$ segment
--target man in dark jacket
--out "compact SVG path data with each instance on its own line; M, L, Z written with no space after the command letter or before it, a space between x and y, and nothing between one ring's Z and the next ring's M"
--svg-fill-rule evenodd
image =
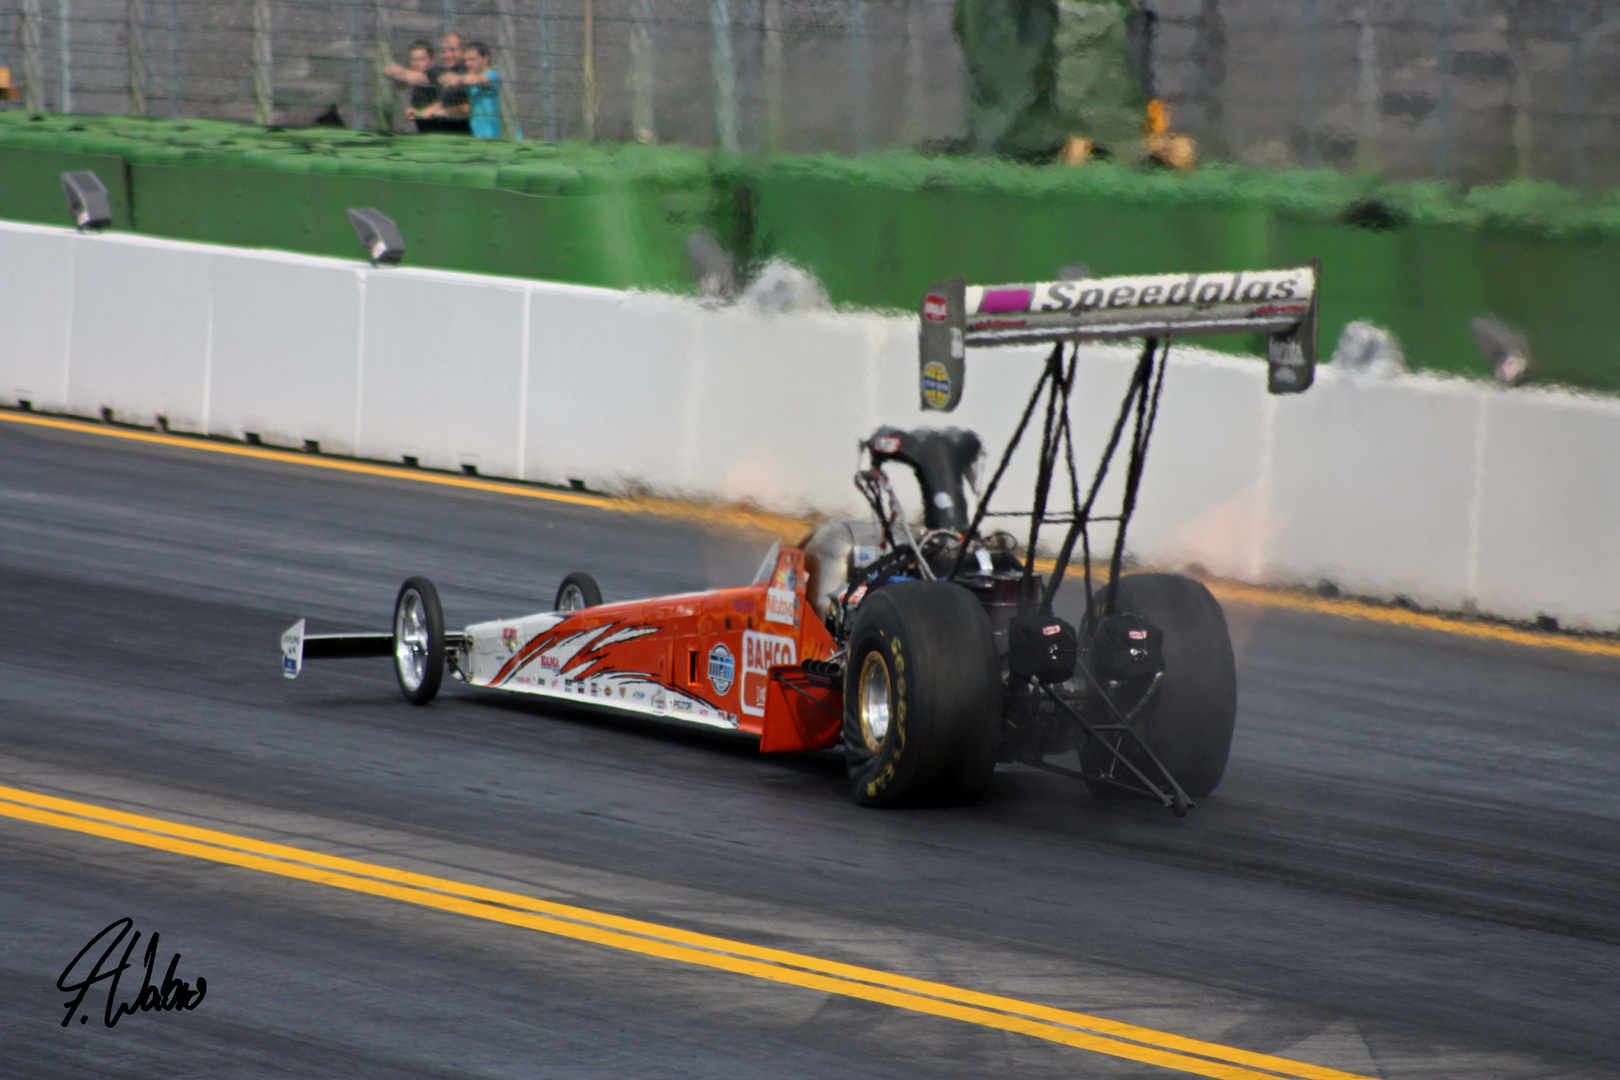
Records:
M1133 67L1133 30L1142 18L1137 0L956 0L953 25L963 53L968 79L968 140L973 151L1048 160L1072 139L1084 139L1118 159L1131 160L1140 155L1146 93Z

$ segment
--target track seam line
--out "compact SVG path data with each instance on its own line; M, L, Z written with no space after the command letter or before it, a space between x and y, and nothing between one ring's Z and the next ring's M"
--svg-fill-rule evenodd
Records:
M26 821L450 911L625 950L867 1000L1020 1033L1081 1048L1223 1080L1366 1080L1353 1074L1007 998L574 907L540 899L125 812L0 785L0 814Z

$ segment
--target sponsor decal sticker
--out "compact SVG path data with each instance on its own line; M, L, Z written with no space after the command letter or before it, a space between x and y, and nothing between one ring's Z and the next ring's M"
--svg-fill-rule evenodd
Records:
M984 291L977 314L996 314L1012 312L1023 312L1028 311L1033 291L1024 287L1017 289L988 289Z
M951 381L948 373L943 365L935 361L927 364L922 371L922 394L929 405L936 408L943 408L948 404L951 393Z
M665 694L661 689L654 694L652 701L652 706L655 711L661 714L666 711L667 705L667 699Z
M848 606L856 606L863 600L868 590L868 584L864 580L849 597L848 602Z
M766 610L764 617L766 621L783 623L791 625L795 623L797 611L797 600L796 593L790 589L771 588L767 590Z
M742 713L758 716L764 715L769 670L773 667L792 665L797 662L796 643L792 638L748 631L742 637L743 664Z
M930 294L925 297L923 308L923 314L928 320L936 322L945 322L948 317L948 305L946 297L939 294Z
M547 669L553 671L560 671L561 662L558 657L550 654L543 654L540 658L540 664L543 669Z
M723 696L729 692L733 684L735 675L735 661L729 649L723 644L717 644L709 651L708 662L708 673L710 682L716 694Z
M1148 632L1143 629L1127 630L1127 636L1132 640L1145 640L1148 636Z
M1042 632L1044 636L1053 636L1059 634L1062 629L1061 625L1054 624L1042 628ZM1132 637L1138 632L1132 631Z
M872 438L870 442L871 449L876 453L885 454L895 454L900 448L900 440L897 436L885 435Z
M693 707L691 702L682 698L675 698L672 703L674 709L679 712L691 712Z
M300 672L302 661L305 620L302 619L282 635L281 642L283 661L283 675L289 679L296 678Z
M505 627L502 631L502 641L509 652L516 652L519 646L518 635L516 628L512 627Z

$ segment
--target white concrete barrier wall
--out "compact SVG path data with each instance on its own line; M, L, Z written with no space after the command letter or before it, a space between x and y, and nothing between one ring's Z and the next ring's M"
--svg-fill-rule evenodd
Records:
M971 427L989 448L985 480L1028 398L1045 349L982 350L970 356L964 405L946 418L918 409L913 319L869 314L770 315L739 308L713 310L681 298L405 268L379 269L339 260L0 223L0 403L122 420L298 447L313 439L326 451L525 479L756 503L786 512L864 513L851 482L858 440L880 425ZM1325 368L1308 394L1278 399L1265 394L1263 366L1252 360L1180 348L1174 354L1129 545L1135 556L1257 582L1335 583L1345 590L1526 619L1549 613L1570 627L1620 629L1620 402L1548 391L1513 391L1434 377L1350 378ZM1078 456L1087 481L1135 361L1132 347L1087 348L1073 397ZM1033 483L1033 437L1003 480L998 505L1023 508ZM1103 497L1118 506L1118 476Z

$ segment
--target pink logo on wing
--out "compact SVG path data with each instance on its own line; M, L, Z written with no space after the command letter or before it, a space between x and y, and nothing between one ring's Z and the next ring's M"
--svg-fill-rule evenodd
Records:
M999 290L986 290L983 294L979 307L978 314L993 314L1027 311L1032 297L1032 291L1028 289L1003 289Z

